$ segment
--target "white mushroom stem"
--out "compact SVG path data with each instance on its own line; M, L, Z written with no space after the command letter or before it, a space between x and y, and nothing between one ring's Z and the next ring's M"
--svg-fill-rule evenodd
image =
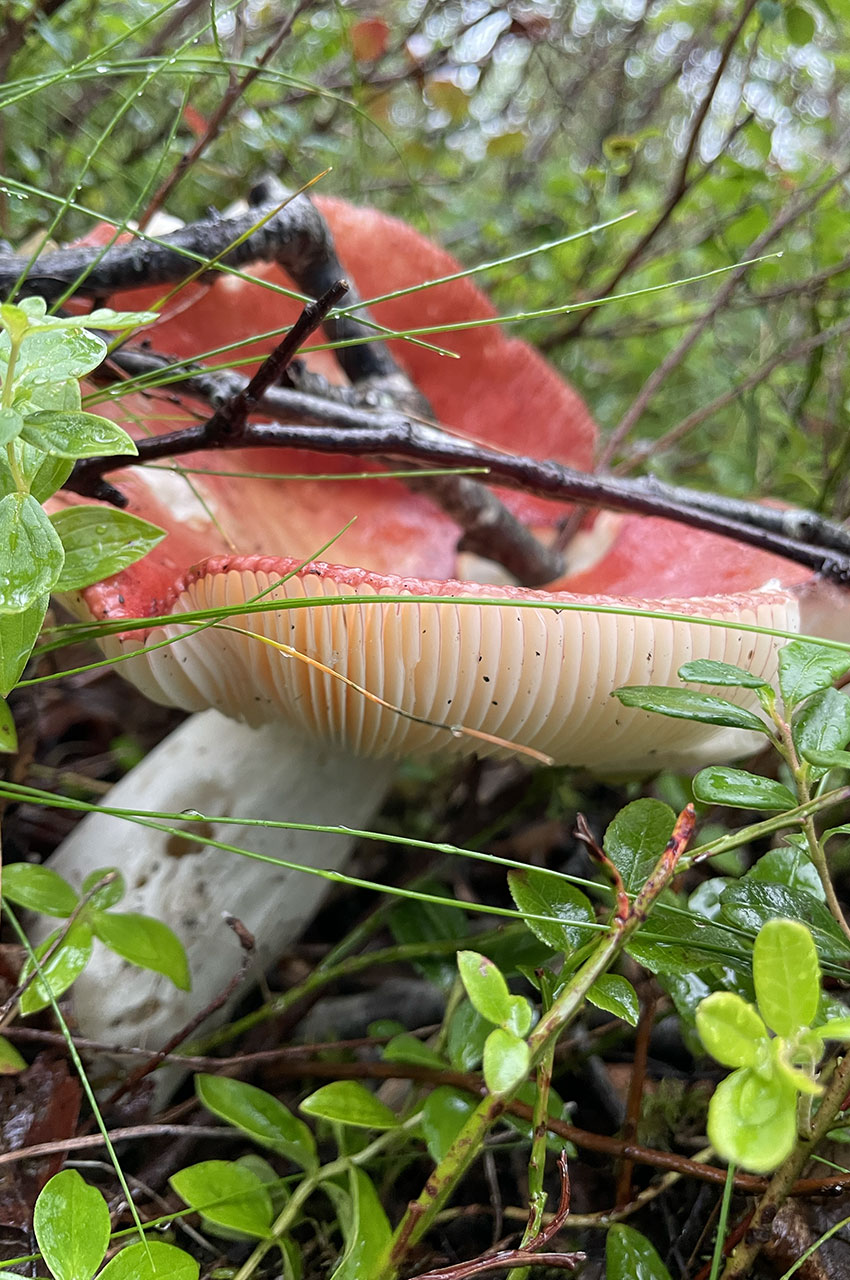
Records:
M87 816L55 853L49 864L77 888L92 870L115 865L127 881L127 894L116 910L146 913L167 923L186 945L193 985L190 992L179 991L166 978L128 964L100 945L74 988L74 1009L81 1033L112 1045L160 1047L223 991L241 963L240 948L221 913L235 915L255 937L257 976L285 950L316 910L329 885L325 878L221 850L101 812ZM191 810L214 816L365 827L380 804L394 769L391 763L358 759L306 740L280 723L253 729L210 710L190 718L112 789L107 800L111 808L178 813ZM339 869L353 843L347 836L210 822L206 827L187 823L185 830L307 868ZM232 1003L215 1014L221 1022Z

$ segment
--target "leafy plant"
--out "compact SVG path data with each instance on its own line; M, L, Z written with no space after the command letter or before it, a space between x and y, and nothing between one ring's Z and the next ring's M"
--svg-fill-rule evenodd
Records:
M67 920L66 924L49 935L33 953L39 969L31 958L25 962L21 975L20 1011L24 1016L41 1010L66 991L86 967L96 938L131 964L161 973L184 991L191 987L187 956L180 940L166 924L150 916L111 910L122 900L126 888L123 876L115 867L95 870L84 880L81 897L59 873L38 864L14 863L3 870L2 900L30 910Z
M105 341L88 327L120 331L153 321L154 313L120 313L102 308L83 317L50 316L43 298L29 297L16 304L0 304L0 604L0 699L4 700L19 678L40 631L51 591L76 591L139 560L164 536L160 529L126 512L98 507L74 506L48 515L43 506L66 481L77 458L136 453L132 438L111 420L83 411L79 380L102 362L107 349ZM6 701L0 701L0 751L15 751L17 742Z
M709 1106L708 1133L713 1146L727 1160L757 1172L770 1172L788 1156L798 1138L797 1109L824 1091L816 1078L825 1040L850 1040L850 1018L832 1018L815 1026L821 993L821 972L816 949L810 931L799 921L776 919L765 924L756 937L753 960L756 1007L732 992L714 992L699 1003L696 1014L696 1027L707 1051L724 1065L736 1068L716 1089Z

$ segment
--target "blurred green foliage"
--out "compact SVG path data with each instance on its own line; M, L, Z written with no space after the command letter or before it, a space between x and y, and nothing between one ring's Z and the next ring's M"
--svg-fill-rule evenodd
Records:
M442 241L467 264L508 254L634 209L634 217L592 237L490 273L485 282L503 311L531 310L676 280L781 251L743 273L726 298L728 276L527 325L524 330L586 395L604 431L614 430L646 381L704 316L703 330L659 386L615 451L619 460L734 494L768 493L845 516L850 510L844 332L824 341L820 335L848 320L846 139L850 117L850 11L845 0L741 0L580 0L576 3L396 0L330 3L304 1L275 52L225 114L220 130L166 199L167 211L186 220L226 206L266 170L297 186L332 165L320 188L397 213ZM292 12L274 1L27 0L7 6L0 35L0 228L16 247L47 228L54 240L67 240L88 230L94 217L132 218L197 140L233 86L252 70ZM745 389L675 444L642 457L641 448L743 383Z

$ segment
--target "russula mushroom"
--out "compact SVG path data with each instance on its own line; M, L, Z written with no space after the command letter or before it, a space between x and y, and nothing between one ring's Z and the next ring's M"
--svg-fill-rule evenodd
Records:
M836 606L803 569L770 555L658 520L604 515L597 523L597 562L543 592L454 581L456 530L445 516L392 480L279 482L195 475L192 488L175 472L137 469L119 477L133 509L171 533L142 563L83 593L74 604L81 614L110 620L168 615L171 620L104 640L108 654L136 654L119 668L153 698L195 711L214 708L186 725L111 792L110 805L364 825L386 780L392 758L450 748L483 752L528 748L562 763L618 772L697 764L746 754L753 740L740 732L657 719L623 707L609 696L622 683L670 683L682 662L701 656L739 663L770 679L781 640L742 627L830 632ZM118 862L128 878L128 906L165 918L188 943L195 988L190 1003L158 979L101 956L77 984L77 1014L86 1033L114 1042L162 1043L225 985L236 964L235 949L222 944L218 915L227 909L258 935L264 963L286 943L291 916L306 916L315 881L248 860L235 869L232 857L95 814L58 851L53 865L78 883L95 866ZM497 446L515 447L517 428L533 420L533 441L521 449L582 467L590 463L594 427L581 401L529 347L490 328L451 336L463 359L451 362L418 347L396 343L396 355L448 425ZM322 200L343 260L366 297L455 271L456 263L407 226L369 211ZM260 326L268 295L239 281L224 278L151 332L156 345L181 355L221 340L247 338ZM492 314L489 303L465 280L383 304L374 311L379 322L397 327ZM320 472L363 469L351 460L255 451L226 455L228 470ZM259 595L282 606L316 598L317 605L250 612L198 630L179 622L188 610L239 606ZM264 834L262 852L323 867L343 857L324 837L295 849L277 832ZM563 510L544 500L506 493L505 501L529 523L551 524ZM333 546L328 563L303 563L356 511L359 520ZM219 827L215 837L254 849L250 831ZM115 306L141 306L151 295L138 290L112 299ZM752 706L751 692L735 689L726 695ZM649 618L649 610L681 615L679 620ZM164 430L144 406L147 428Z

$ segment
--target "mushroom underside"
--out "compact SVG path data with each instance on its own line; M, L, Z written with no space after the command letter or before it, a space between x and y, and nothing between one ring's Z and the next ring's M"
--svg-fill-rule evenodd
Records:
M771 589L700 599L634 600L536 592L468 583L411 580L319 563L304 566L284 558L230 557L206 561L175 589L170 623L153 627L145 637L148 646L126 662L127 674L153 699L195 710L210 706L256 725L278 717L337 749L371 757L424 756L448 748L485 754L527 748L560 763L608 772L649 771L739 757L753 750L759 735L659 717L624 707L610 694L628 684L677 684L677 668L696 657L735 663L770 681L774 676L782 634L800 632L800 598L794 590ZM220 609L222 621L200 629L178 622L182 613ZM115 653L129 654L141 644L138 631L108 641ZM756 711L759 706L750 690L730 688L724 695ZM262 596L257 611L227 614Z

